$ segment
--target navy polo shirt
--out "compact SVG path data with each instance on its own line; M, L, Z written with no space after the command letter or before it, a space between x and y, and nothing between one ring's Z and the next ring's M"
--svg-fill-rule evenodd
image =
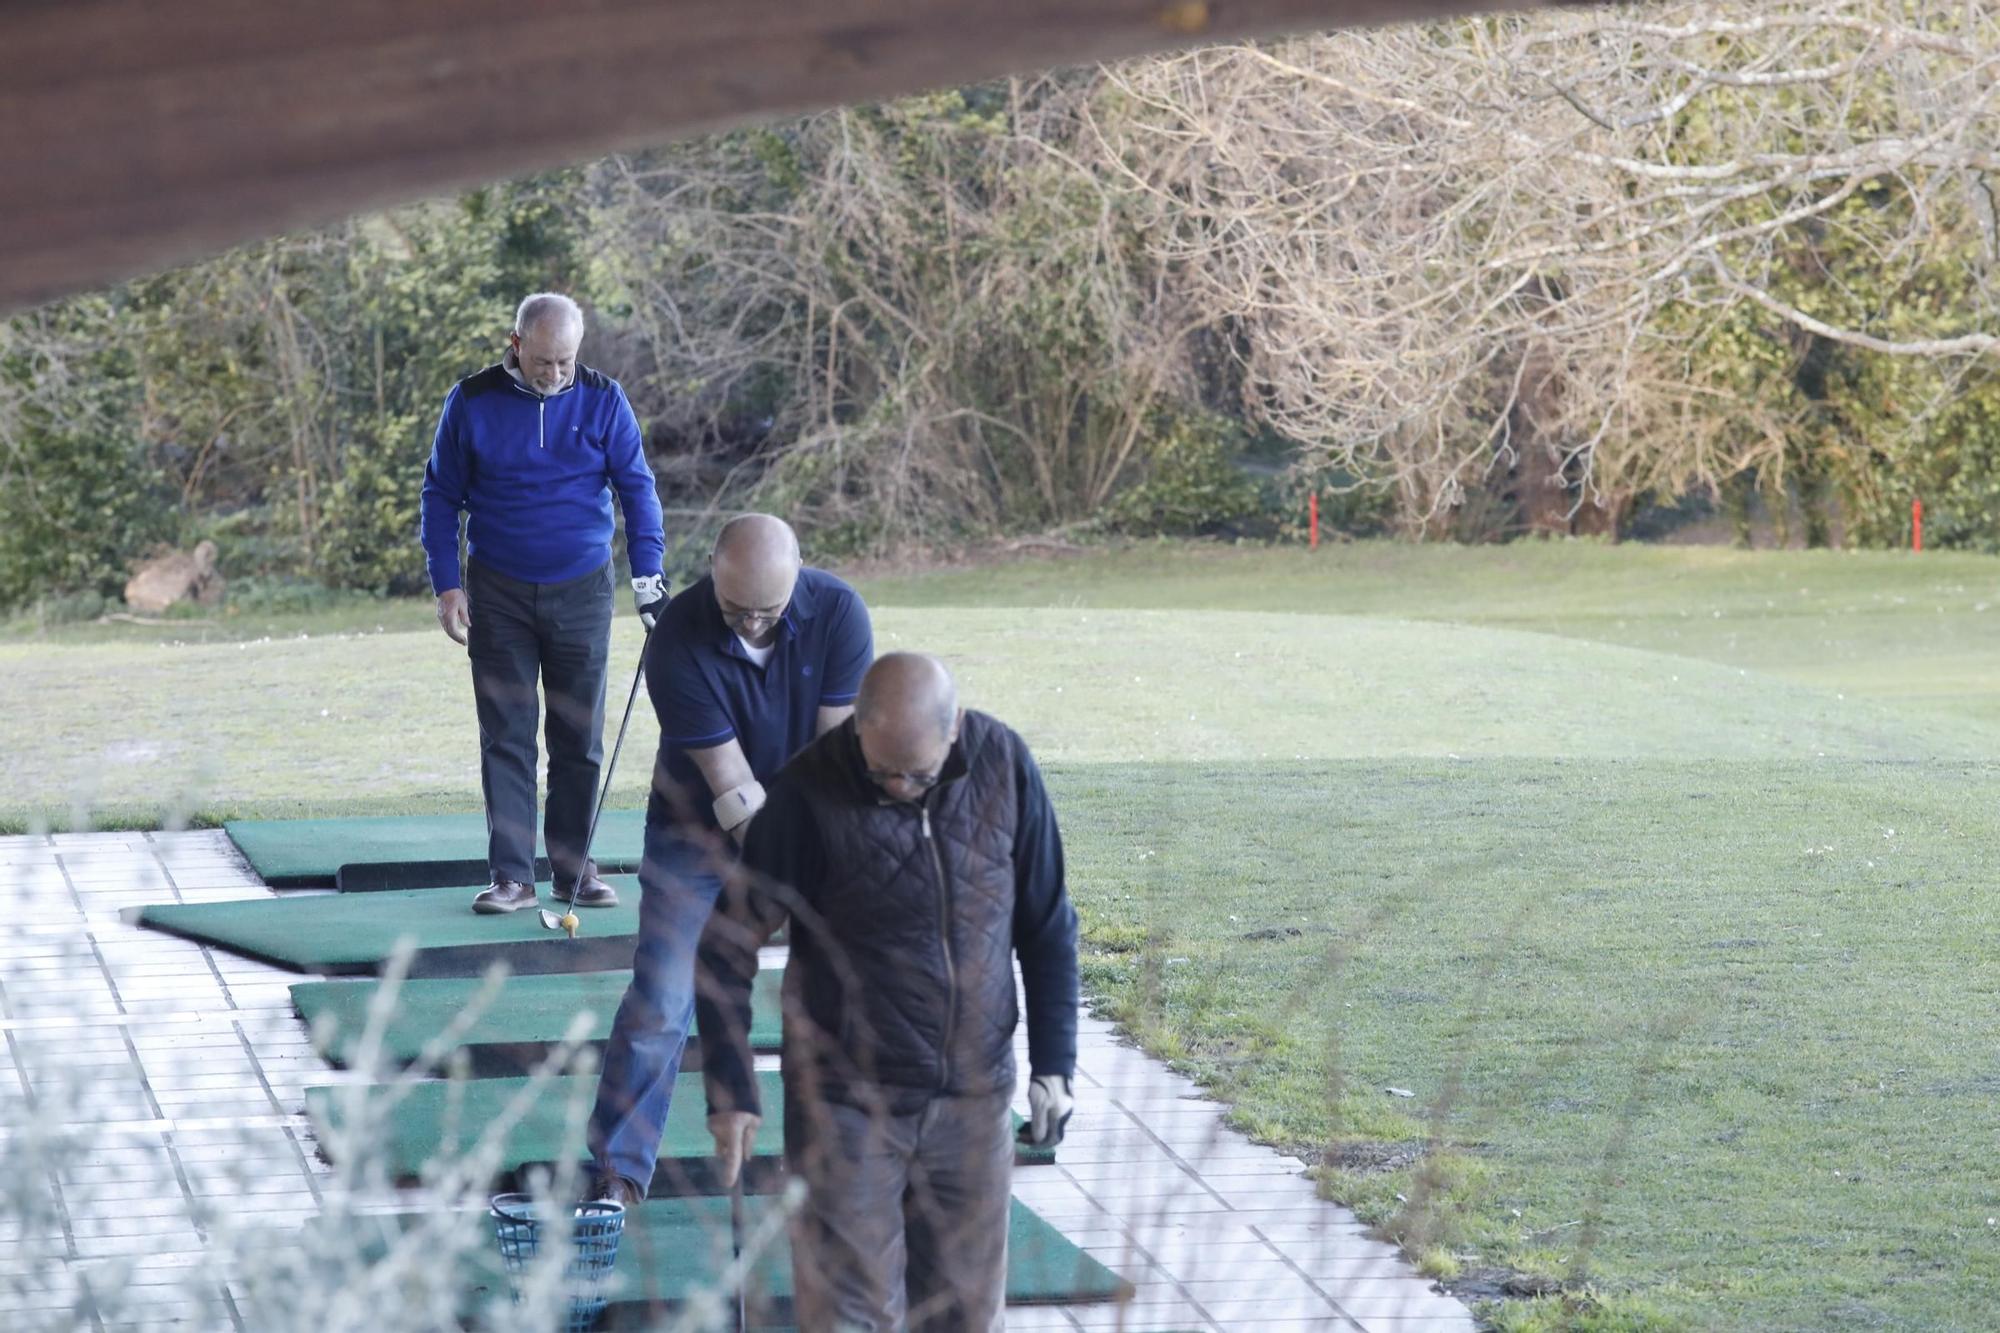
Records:
M762 668L756 665L722 617L709 576L674 595L653 632L646 668L648 690L660 723L661 740L648 812L649 822L714 827L713 795L687 751L738 741L758 782L769 781L794 754L815 738L818 708L853 704L873 656L872 626L865 605L853 588L828 572L802 567L793 594L777 628L773 654Z

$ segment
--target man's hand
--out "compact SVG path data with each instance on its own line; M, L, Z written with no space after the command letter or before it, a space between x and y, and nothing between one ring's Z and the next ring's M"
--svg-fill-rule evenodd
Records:
M744 1164L752 1154L756 1134L762 1117L748 1112L732 1111L711 1114L706 1122L714 1142L720 1182L724 1187L733 1187Z
M645 629L650 633L668 600L668 593L663 575L654 575L635 577L631 580L638 615Z
M438 594L436 604L436 613L441 626L450 638L460 645L466 645L471 617L468 598L463 588L454 588Z
M1074 1106L1071 1077L1058 1075L1035 1075L1031 1080L1029 1088L1030 1117L1019 1133L1020 1142L1036 1148L1051 1148L1061 1143Z

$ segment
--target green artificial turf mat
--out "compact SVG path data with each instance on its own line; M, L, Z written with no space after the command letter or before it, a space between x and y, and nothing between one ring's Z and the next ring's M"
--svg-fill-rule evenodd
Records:
M151 905L135 913L139 924L295 971L335 974L375 973L406 936L415 943L412 976L477 976L492 962L503 961L519 974L629 969L636 936L640 896L635 876L609 876L622 898L616 907L581 910L582 930L576 941L542 928L533 909L489 917L473 913L470 904L479 887L392 891L353 895L327 894L208 903ZM543 906L556 906L545 883L539 889Z
M731 1261L730 1205L726 1197L652 1199L629 1211L613 1271L601 1291L610 1303L599 1325L604 1328L643 1328L710 1287ZM1130 1293L1127 1284L1018 1199L1011 1207L1006 1298L1009 1305L1115 1301ZM776 1330L791 1316L792 1278L788 1239L782 1225L754 1261L746 1284L753 1327ZM490 1240L474 1247L465 1279L464 1311L470 1317L487 1301L508 1298L511 1288ZM412 1214L393 1214L343 1219L342 1226L368 1228L357 1239L368 1251L380 1250L415 1220ZM749 1243L777 1203L775 1196L750 1195L744 1199L744 1241ZM490 1223L482 1216L477 1223L490 1238Z
M276 888L333 884L343 866L447 862L487 864L488 834L484 813L470 813L280 820L232 820L224 823L225 831L266 883ZM635 871L640 860L644 822L643 810L605 810L592 847L592 856L603 871Z
M589 1011L593 1019L585 1040L600 1043L609 1037L614 1015L632 976L630 967L609 971L508 977L488 1005L454 1043L457 1048L510 1048L516 1065L564 1036L575 1013ZM381 1057L392 1065L407 1065L471 1003L484 981L474 978L441 978L403 982L381 1036ZM328 1058L341 1065L350 1064L351 1047L366 1030L370 1006L384 988L373 980L302 982L290 988L295 1007L307 1024L333 1023L332 1035L321 1043ZM761 969L754 984L750 1038L753 1050L774 1051L780 1048L782 968Z
M404 1181L417 1178L424 1163L436 1155L460 1151L518 1095L528 1081L522 1077L465 1080L432 1080L415 1084L395 1110L386 1134L371 1147L381 1152L390 1177ZM496 1181L530 1164L582 1159L583 1143L568 1133L569 1107L573 1098L587 1110L596 1090L596 1077L563 1076L550 1079L507 1136L496 1161ZM678 1077L660 1147L661 1178L682 1193L688 1180L703 1178L714 1147L706 1125L706 1100L700 1074L684 1073ZM778 1073L758 1073L765 1119L757 1137L757 1156L776 1158L783 1142L783 1091ZM332 1159L339 1149L329 1146L346 1118L339 1087L307 1087L306 1107L325 1130L320 1136L321 1152ZM1026 1164L1054 1161L1054 1151L1017 1148L1017 1161Z
M619 1315L640 1316L648 1305L679 1306L703 1289L731 1260L729 1201L723 1198L650 1200L629 1214L613 1274L616 1287L607 1324L637 1326ZM1109 1301L1122 1296L1128 1289L1108 1268L1063 1237L1054 1226L1016 1199L1011 1209L1006 1299L1009 1305ZM748 1286L752 1306L780 1315L788 1313L793 1291L789 1244L782 1230L754 1266ZM778 1206L775 1197L746 1196L744 1222L746 1237L754 1232L767 1210Z

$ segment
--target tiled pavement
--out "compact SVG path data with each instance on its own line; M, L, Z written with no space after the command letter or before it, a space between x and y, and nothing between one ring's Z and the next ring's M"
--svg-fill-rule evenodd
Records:
M0 1326L10 1329L117 1327L245 1328L237 1297L208 1240L217 1227L279 1231L312 1216L332 1182L314 1152L301 1089L329 1077L288 1004L291 974L125 924L120 909L156 902L227 899L268 893L221 832L0 837L0 895L12 922L0 954ZM1376 1330L1380 1333L1454 1333L1474 1327L1463 1305L1437 1292L1342 1209L1318 1201L1301 1165L1223 1128L1220 1108L1160 1065L1117 1043L1105 1023L1082 1020L1078 1110L1056 1166L1019 1171L1015 1194L1136 1286L1130 1305L1014 1308L1010 1329Z

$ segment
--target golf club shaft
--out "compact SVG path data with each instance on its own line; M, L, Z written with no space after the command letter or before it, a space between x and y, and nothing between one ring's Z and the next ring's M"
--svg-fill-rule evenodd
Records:
M646 657L653 629L646 630L639 659L612 752L606 765L603 779L588 829L579 865L579 875L588 865L596 829L606 802L639 688L644 676Z
M741 1272L741 1250L743 1223L743 1174L748 1164L746 1160L739 1163L737 1175L731 1186L731 1211L732 1257L737 1273L737 1287L735 1303L736 1333L747 1333L747 1298L748 1274Z

